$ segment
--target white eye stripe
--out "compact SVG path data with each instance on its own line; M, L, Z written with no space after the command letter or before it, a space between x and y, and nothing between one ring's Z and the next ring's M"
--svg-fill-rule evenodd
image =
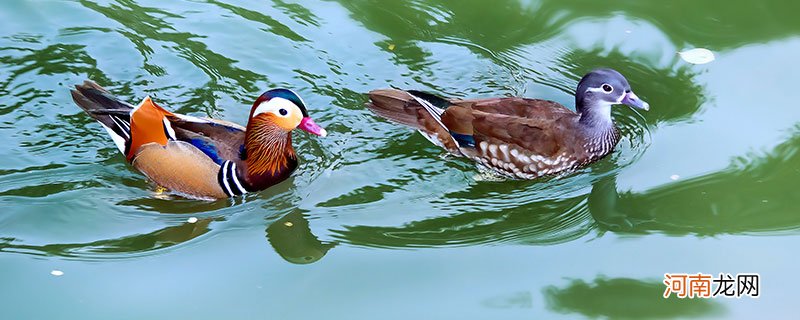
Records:
M606 93L601 89L603 88L591 88L591 87L586 90L588 92L597 92Z
M613 93L614 91L614 87L606 83L605 83L598 87L591 87L586 90L586 92L597 92L607 94ZM608 86L612 89L609 91L607 91L603 89L604 86Z
M289 100L277 97L261 103L255 110L253 114L253 117L263 113L272 113L280 117L287 117L291 114L293 109L300 109L294 103ZM285 114L281 114L280 109L286 110Z

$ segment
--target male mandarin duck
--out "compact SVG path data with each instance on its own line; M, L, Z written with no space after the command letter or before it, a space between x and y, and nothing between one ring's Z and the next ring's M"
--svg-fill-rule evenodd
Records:
M649 104L638 98L623 75L613 69L597 69L584 76L579 82L576 93L576 113L553 101L523 98L500 98L457 100L450 100L423 92L388 89L370 91L367 107L381 117L417 129L431 141L455 155L469 158L508 177L523 179L531 179L571 171L591 163L609 154L620 139L620 135L611 117L611 105L623 104L649 111Z
M286 89L275 89L267 91L257 98L250 111L247 127L224 121L189 116L170 112L159 106L147 97L137 107L118 99L94 82L86 81L81 85L76 85L72 93L73 100L106 130L129 163L155 183L174 192L188 197L202 199L214 199L230 197L265 189L288 178L297 167L298 160L291 142L291 131L297 128L324 137L327 133L310 118L303 100L293 91Z

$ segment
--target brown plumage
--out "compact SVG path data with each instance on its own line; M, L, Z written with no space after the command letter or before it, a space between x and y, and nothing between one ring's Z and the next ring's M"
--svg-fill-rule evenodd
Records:
M281 170L288 168L290 164L290 160L296 161L296 155L291 143L291 135L277 126L273 125L271 121L261 121L250 126L245 141L245 148L250 151L250 155L246 159L246 168L249 175L277 174Z
M522 98L504 98L449 100L422 92L390 89L375 90L370 92L367 107L381 117L417 129L435 143L453 154L466 157L507 176L524 179L531 179L573 170L602 158L611 152L620 138L618 131L611 120L610 109L612 104L624 103L645 109L650 107L634 95L623 75L609 69L599 69L584 77L578 87L577 104L578 114L553 101Z
M323 137L327 133L308 116L304 103L294 92L284 89L273 89L262 94L252 106L247 128L225 121L193 117L169 112L157 105L148 97L135 107L114 97L106 90L90 80L72 90L73 100L91 116L101 123L130 163L155 183L179 194L194 198L211 199L228 197L265 189L286 179L296 168L298 163L295 151L291 144L291 132L295 127Z
M169 141L163 146L153 143L147 144L140 148L131 165L150 179L165 188L177 193L189 195L194 194L212 198L223 198L227 197L222 187L217 181L217 176L220 166L191 144L181 141Z

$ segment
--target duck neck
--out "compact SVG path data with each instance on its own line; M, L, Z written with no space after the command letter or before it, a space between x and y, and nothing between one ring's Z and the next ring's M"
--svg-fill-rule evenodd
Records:
M245 165L242 171L249 184L257 188L262 184L260 180L273 180L279 177L286 176L293 171L297 164L296 154L291 142L291 133L271 123L260 123L254 124L252 123L248 125L245 135L245 139L243 161Z
M586 127L591 128L595 128L599 130L606 130L614 127L612 118L611 117L611 104L601 104L589 106L585 106L581 104L577 108L580 114L580 123Z
M611 117L611 104L603 104L588 107L582 106L580 114L579 122L587 138L587 150L599 156L605 155L612 150L620 138L618 131Z

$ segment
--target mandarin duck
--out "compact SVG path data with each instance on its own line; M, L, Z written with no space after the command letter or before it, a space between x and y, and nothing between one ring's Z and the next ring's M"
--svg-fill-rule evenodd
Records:
M455 155L468 158L505 176L520 179L531 179L568 172L589 164L609 154L620 139L620 135L611 117L611 105L623 104L649 111L649 104L638 98L623 75L613 69L597 69L584 76L577 85L576 98L576 113L553 101L513 97L481 99L453 100L418 91L404 91L392 89L373 90L369 94L370 101L366 106L379 116L416 129L432 142Z
M94 82L86 81L81 85L76 85L71 94L77 105L101 124L129 163L155 183L177 194L196 199L215 199L231 197L265 189L287 179L297 167L298 160L291 142L291 131L297 128L324 137L327 133L309 117L304 101L293 91L286 89L274 89L265 92L256 99L251 109L246 128L230 122L184 115L170 112L161 107L147 96L139 105L134 106L115 97Z

